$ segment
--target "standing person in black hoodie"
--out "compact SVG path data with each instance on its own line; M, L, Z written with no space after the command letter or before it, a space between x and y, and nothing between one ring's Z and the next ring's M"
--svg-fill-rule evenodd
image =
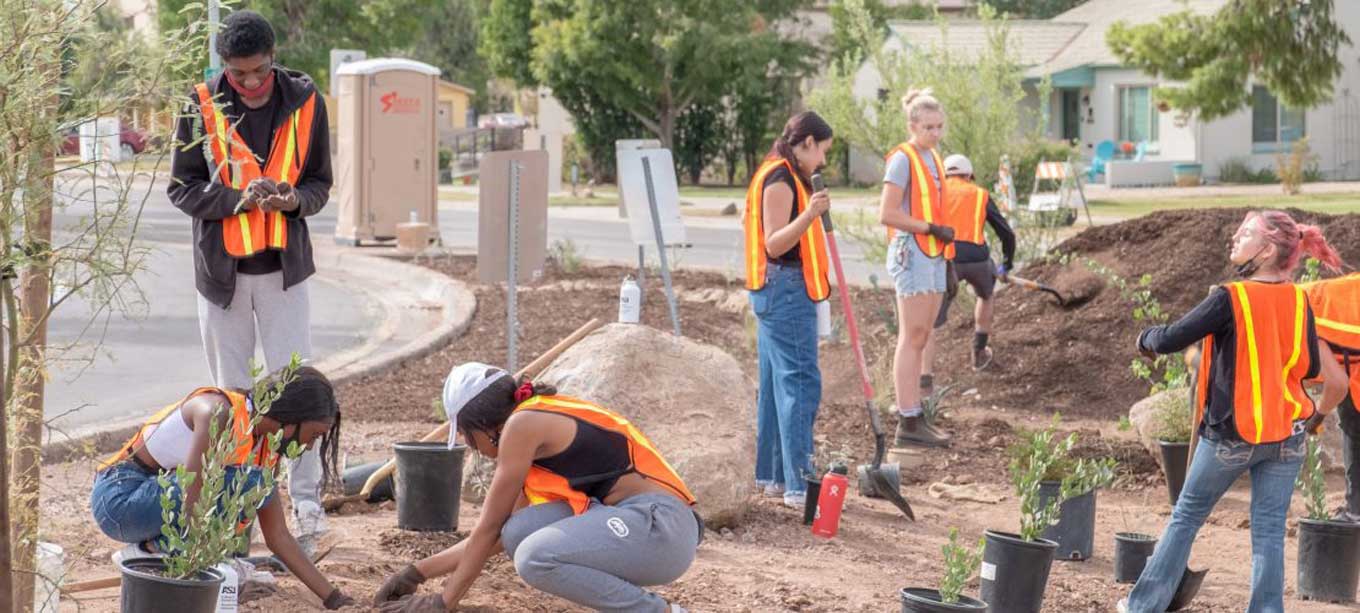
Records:
M259 13L241 9L226 17L216 38L217 50L225 65L222 73L195 87L178 121L168 196L176 207L192 218L198 317L209 370L217 387L251 389L250 361L255 353L257 326L268 372L286 367L295 352L304 360L312 358L307 278L315 272L306 218L323 210L332 184L328 122L324 101L308 75L275 64L275 31ZM289 465L289 490L300 543L309 556L325 527L320 500L322 469L317 451L311 450Z

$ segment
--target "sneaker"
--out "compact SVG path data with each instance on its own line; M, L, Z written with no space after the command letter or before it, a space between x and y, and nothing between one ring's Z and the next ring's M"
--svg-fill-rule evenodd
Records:
M976 371L981 371L985 369L992 363L993 351L991 347L984 347L979 351L973 351L973 369Z
M936 429L921 416L914 416L910 417L899 415L894 440L894 447L922 446L927 447L948 447L950 442L950 436Z
M783 484L773 483L764 485L762 495L767 498L778 498L782 497L785 491L785 487Z
M115 566L122 561L128 561L137 559L152 558L160 558L165 556L161 553L149 551L145 548L143 543L132 543L117 551L111 555L111 559Z
M1118 613L1128 613L1128 598L1124 598L1117 602L1116 608Z
M806 492L801 492L799 493L784 493L782 500L782 504L786 507L802 510L806 505Z

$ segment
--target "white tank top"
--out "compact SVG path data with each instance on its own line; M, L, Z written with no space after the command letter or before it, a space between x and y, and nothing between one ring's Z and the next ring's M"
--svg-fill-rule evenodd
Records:
M177 408L158 424L149 424L143 431L144 446L156 462L164 469L173 469L186 463L192 441L192 430L186 422L181 408Z

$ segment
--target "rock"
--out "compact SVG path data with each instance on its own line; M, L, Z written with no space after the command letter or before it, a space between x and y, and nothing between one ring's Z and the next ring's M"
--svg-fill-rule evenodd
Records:
M738 208L735 202L731 202L720 211L723 216L735 216L738 212Z
M755 383L745 376L737 360L720 349L643 325L609 324L565 351L538 379L558 387L560 393L585 399L624 415L647 436L679 474L698 499L698 510L711 529L737 525L751 505L751 484L754 477L754 433Z
M1185 388L1165 391L1143 399L1134 404L1129 411L1129 419L1136 429L1141 443L1152 455L1160 466L1161 462L1161 454L1160 447L1153 433L1156 428L1156 408L1161 398L1170 395L1185 395L1189 393Z

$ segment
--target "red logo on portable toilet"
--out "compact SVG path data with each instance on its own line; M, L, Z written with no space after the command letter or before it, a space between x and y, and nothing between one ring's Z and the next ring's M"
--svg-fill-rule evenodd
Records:
M395 90L381 96L380 99L382 106L381 112L385 114L389 113L408 114L412 114L420 112L421 102L420 98L406 97L401 97Z

